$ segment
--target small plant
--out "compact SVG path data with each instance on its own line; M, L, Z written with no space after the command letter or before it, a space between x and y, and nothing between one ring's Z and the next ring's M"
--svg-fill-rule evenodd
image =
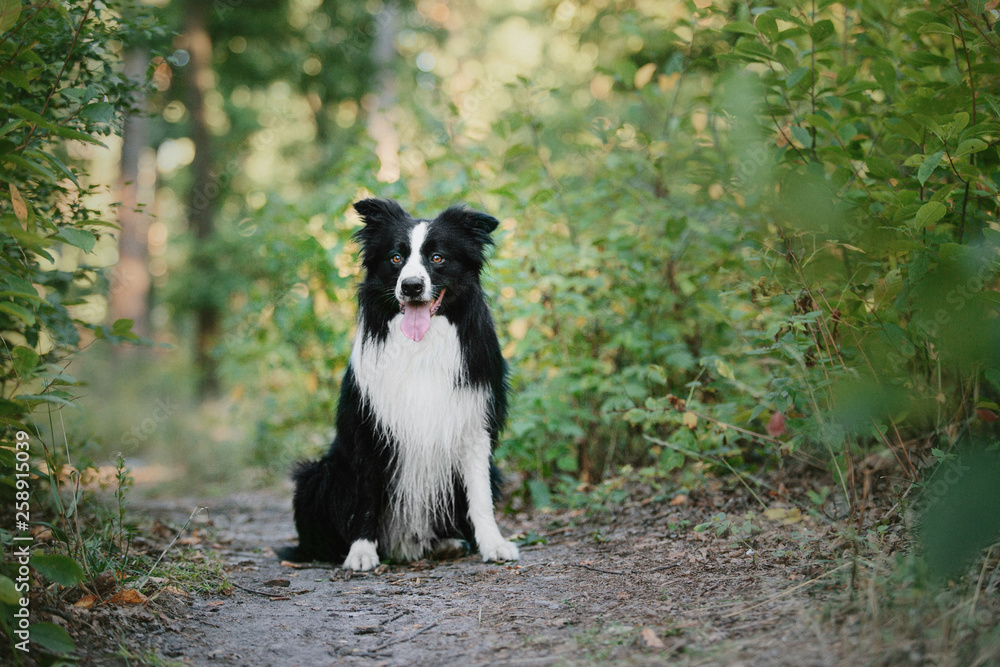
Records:
M725 513L721 512L714 515L709 521L694 526L694 532L704 532L708 530L713 530L717 536L722 537L729 535L734 539L742 541L761 531L760 527L754 524L755 513L749 512L741 519L730 519Z

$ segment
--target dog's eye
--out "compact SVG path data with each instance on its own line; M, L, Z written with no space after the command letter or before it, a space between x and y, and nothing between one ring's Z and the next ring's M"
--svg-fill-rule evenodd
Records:
M399 253L395 253L390 257L390 261L395 265L401 264L403 261L403 256Z
M439 253L435 253L431 255L430 260L432 263L439 264L444 261L444 257Z

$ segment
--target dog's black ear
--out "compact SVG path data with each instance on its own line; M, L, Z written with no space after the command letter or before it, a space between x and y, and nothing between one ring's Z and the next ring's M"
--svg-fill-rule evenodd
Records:
M463 205L456 205L450 207L439 216L438 220L450 222L471 231L476 239L485 245L493 244L490 235L499 225L498 219L485 213L473 210Z
M499 225L499 221L495 218L485 213L473 210L465 209L465 214L469 223L480 230L488 234L492 233Z
M387 199L368 198L354 203L354 209L362 218L363 222L367 225L376 225L383 224L389 221L405 219L408 217L406 213L402 208L395 200Z

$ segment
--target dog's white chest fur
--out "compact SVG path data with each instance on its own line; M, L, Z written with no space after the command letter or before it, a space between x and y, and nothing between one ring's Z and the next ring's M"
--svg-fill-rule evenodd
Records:
M488 457L489 438L486 421L486 393L464 384L461 347L455 326L443 317L432 317L430 329L419 343L408 339L400 331L401 314L389 322L389 332L383 344L365 338L363 325L354 344L351 360L356 380L366 403L394 444L395 473L391 483L391 504L378 541L393 557L405 559L419 558L430 548L435 535L433 519L452 503L453 490L463 458L484 454L470 451L485 444Z

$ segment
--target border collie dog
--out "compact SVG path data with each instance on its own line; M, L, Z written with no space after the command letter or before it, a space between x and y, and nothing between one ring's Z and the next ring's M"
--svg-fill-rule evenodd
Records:
M369 570L377 566L381 556L396 560L413 560L438 551L455 550L461 539L477 547L484 561L517 560L518 546L502 537L495 519L493 502L498 493L499 475L491 460L507 412L505 365L480 279L490 235L499 223L491 216L454 205L432 220L414 219L393 200L366 199L353 205L365 224L354 236L360 245L365 276L358 290L358 330L341 390L336 419L337 436L323 459L300 464L295 472L294 516L300 545L284 554L292 560L342 562L345 569Z

